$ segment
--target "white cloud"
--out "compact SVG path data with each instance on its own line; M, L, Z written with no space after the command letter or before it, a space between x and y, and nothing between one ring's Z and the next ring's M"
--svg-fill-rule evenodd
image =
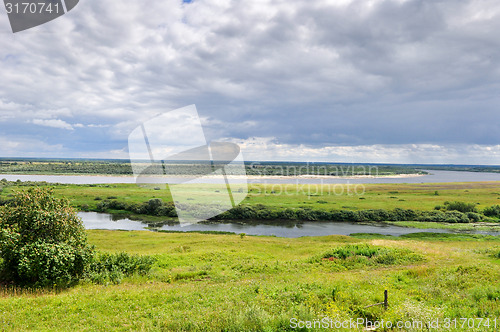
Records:
M33 124L50 127L68 130L73 130L73 126L70 124L62 120L58 119L51 119L47 120L41 119L34 119L32 122Z
M473 164L500 165L500 145L474 145L452 144L445 145L427 144L403 144L381 145L336 146L316 147L306 145L280 144L274 137L254 137L244 140L226 139L239 145L246 160L251 161L292 161L360 163L441 164Z
M1 157L63 157L68 154L69 151L65 150L62 144L48 144L36 139L0 136L0 153Z

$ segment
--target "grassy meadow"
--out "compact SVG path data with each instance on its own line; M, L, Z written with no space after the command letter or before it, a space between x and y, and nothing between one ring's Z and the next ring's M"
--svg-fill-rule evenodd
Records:
M481 236L421 234L398 238L377 235L308 237L295 239L230 235L160 233L92 230L87 232L90 241L100 251L156 256L157 262L147 275L126 277L119 283L92 284L84 282L72 288L58 291L19 289L2 286L0 294L0 327L6 331L43 330L109 330L222 331L292 331L290 319L313 321L327 317L340 322L352 319L384 320L393 322L414 320L425 322L422 329L402 329L406 331L428 330L424 325L435 319L483 318L484 325L489 320L490 327L482 325L474 331L497 331L494 320L500 317L500 242L498 238ZM383 301L383 290L388 290L388 310L381 306L365 307Z
M478 235L417 233L399 237L364 234L345 236L304 237L295 239L235 234L165 233L160 232L87 230L89 241L99 252L154 256L156 261L149 273L95 282L87 280L67 289L32 289L0 284L0 329L7 331L49 330L188 331L321 331L326 318L330 324L362 320L363 324L339 328L328 324L330 331L364 331L365 320L390 322L394 327L375 329L379 331L496 331L500 330L500 237ZM245 204L278 207L351 210L408 208L418 210L431 210L447 201L460 201L477 204L479 210L500 203L500 187L498 182L472 183L363 185L363 193L345 185L301 186L251 185ZM56 196L68 198L74 207L93 209L104 199L140 203L152 198L171 199L168 189L142 188L132 184L110 184L106 185L51 185ZM4 185L0 197L7 199L16 191L26 189L24 184ZM436 223L400 222L400 226L447 227ZM388 307L386 311L381 305L368 307L384 300L384 290L388 291ZM412 327L397 328L398 322L415 322ZM318 324L307 329L306 321Z
M400 184L326 185L278 185L250 184L248 189L249 193L243 204L256 205L262 205L279 208L287 207L294 208L304 207L314 209L346 209L350 210L371 209L383 209L390 210L396 208L401 208L419 210L433 210L435 206L442 205L446 202L461 201L477 204L479 210L492 205L500 204L500 182L467 182L465 183ZM168 188L140 187L134 184L93 184L89 185L59 184L51 186L57 196L68 198L75 207L87 206L93 210L101 200L111 199L131 203L141 203L153 198L159 198L165 201L172 201ZM24 190L24 186L15 184L4 187L0 197L8 198L15 191Z

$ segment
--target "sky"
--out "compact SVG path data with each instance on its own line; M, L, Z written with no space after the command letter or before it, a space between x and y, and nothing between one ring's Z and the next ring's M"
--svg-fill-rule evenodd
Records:
M127 136L140 124L160 114L192 104L196 105L208 141L226 141L239 144L245 160L412 163L500 164L500 3L496 0L319 0L309 1L275 0L238 1L234 0L105 0L82 0L71 12L41 26L13 34L4 8L0 8L0 157L128 158Z

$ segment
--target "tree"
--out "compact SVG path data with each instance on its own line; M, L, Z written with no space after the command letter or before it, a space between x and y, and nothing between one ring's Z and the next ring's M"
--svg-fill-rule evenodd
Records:
M92 256L92 250L88 245L84 227L75 210L71 208L67 199L60 199L53 196L52 190L38 188L38 187L16 193L13 200L6 206L0 207L0 257L3 261L1 266L2 278L25 284L44 286L57 284L62 285L68 284L82 276L87 265Z

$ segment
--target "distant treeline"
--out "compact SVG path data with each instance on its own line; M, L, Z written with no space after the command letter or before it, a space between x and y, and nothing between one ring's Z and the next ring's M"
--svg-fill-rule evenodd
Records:
M349 163L303 162L253 162L249 161L244 163L247 175L278 176L294 176L305 175L338 176L369 175L376 176L381 175L406 174L427 174L426 170L440 170L500 173L500 166L456 165L419 165L377 164ZM44 159L0 158L0 173L11 174L88 174L133 175L133 170L129 160L55 159ZM160 171L167 175L206 174L211 164L204 162L185 162L179 161L169 163L164 165L159 163L154 167L146 169L145 173L156 174ZM231 166L226 169L226 173L232 174ZM240 167L235 167L234 172L241 173Z
M246 162L245 167L246 175L277 176L293 176L308 175L331 176L348 176L369 175L374 176L400 174L426 174L424 170L419 170L410 165L391 165L357 164L313 163L281 162ZM119 175L133 175L133 170L129 160L50 160L30 159L26 160L18 159L12 160L0 159L0 173L9 174L96 174ZM144 174L156 174L160 172L167 175L201 175L211 172L211 163L201 162L171 162L167 164L158 163L144 170ZM241 167L231 165L225 168L226 174L242 175Z
M397 208L392 210L378 209L352 210L325 210L302 208L288 208L282 209L269 207L261 204L253 205L240 205L222 213L211 219L215 221L235 220L240 221L272 220L315 221L360 222L407 221L457 223L468 223L482 221L493 218L500 218L500 205L495 205L478 212L475 204L460 202L448 202L443 206L437 206L433 211L422 211ZM103 200L96 204L95 212L110 212L118 210L136 214L143 214L153 216L177 217L173 202L164 203L161 199L156 198L142 203L128 203L110 199ZM88 205L79 207L86 212L90 209ZM192 210L208 208L192 206Z
M370 176L379 176L401 174L428 174L424 171L415 169L414 167L402 165L387 165L365 164L346 164L324 163L304 163L282 162L253 162L246 165L246 170L248 175L279 176L294 176L305 175L328 176L357 176L361 175Z
M412 165L417 169L433 170L456 171L479 172L500 173L500 166L491 166L471 165Z

